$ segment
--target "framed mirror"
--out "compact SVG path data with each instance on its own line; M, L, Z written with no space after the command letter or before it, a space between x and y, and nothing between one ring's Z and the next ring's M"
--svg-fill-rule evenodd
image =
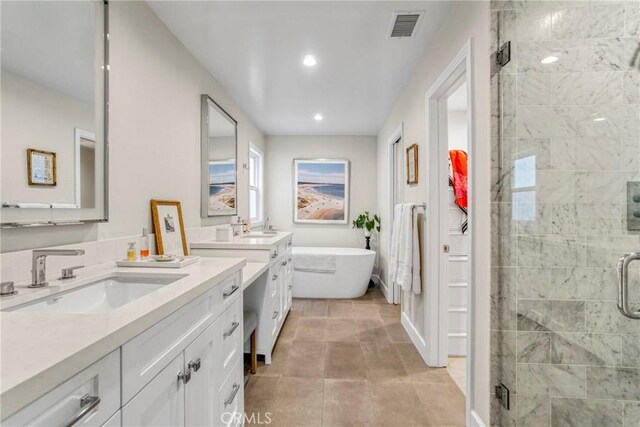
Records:
M202 217L211 217L237 214L237 122L208 95L201 95L201 140L202 182L201 187Z
M3 228L107 221L108 215L108 145L107 141L108 127L108 3L104 1L84 0L63 2L39 1L3 1L0 6L1 68L1 195Z

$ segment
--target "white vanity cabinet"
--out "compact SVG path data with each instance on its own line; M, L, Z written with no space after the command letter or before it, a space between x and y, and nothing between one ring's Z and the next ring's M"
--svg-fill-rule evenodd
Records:
M256 311L258 315L257 338L257 353L265 356L265 363L270 364L272 351L292 304L293 269L291 252L292 248L292 233L279 232L276 236L259 238L236 237L229 242L206 241L202 242L195 242L191 244L191 254L206 257L223 257L246 258L248 262L255 262L268 263L269 267L263 281L248 288L243 297L245 306Z
M122 426L154 427L159 426L222 426L230 416L220 411L225 409L219 403L228 399L229 393L224 389L225 381L236 374L238 364L242 376L242 301L240 289L240 275L237 276L187 305L123 346L123 397L134 394L131 400L124 405L122 412ZM138 392L134 387L150 371L155 371L159 361L175 354L174 358L161 368L160 372ZM239 381L234 401L239 408L243 408L243 381ZM129 359L134 369L124 367ZM153 349L150 353L147 346Z
M85 426L126 427L233 426L241 425L243 417L243 340L241 274L238 270L234 275L170 314L112 352L2 422L2 426Z

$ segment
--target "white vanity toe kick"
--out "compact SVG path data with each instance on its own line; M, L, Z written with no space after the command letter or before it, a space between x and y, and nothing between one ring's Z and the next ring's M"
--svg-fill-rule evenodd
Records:
M246 264L246 260L235 258L206 258L197 263L170 273L183 274L187 276L111 311L93 314L22 312L0 312L0 331L2 338L0 353L0 416L3 420L41 396L121 346L169 315L241 271ZM139 272L143 269L123 269L110 264L101 266L99 273ZM157 269L144 269L146 273Z

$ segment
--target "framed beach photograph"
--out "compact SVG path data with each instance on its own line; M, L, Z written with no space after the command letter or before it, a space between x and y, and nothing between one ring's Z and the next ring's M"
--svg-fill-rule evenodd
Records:
M28 181L28 185L33 186L57 186L57 164L56 153L52 152L33 149L27 149L27 159Z
M188 249L183 220L181 205L179 201L151 200L151 208L158 255L188 255Z
M236 167L235 160L230 159L228 160L209 161L209 214L219 215L224 213L231 215L236 213Z
M332 159L300 160L296 159L294 163L294 222L299 223L334 224L348 224L350 163L348 160Z
M406 149L407 163L407 184L418 184L418 144L414 144Z

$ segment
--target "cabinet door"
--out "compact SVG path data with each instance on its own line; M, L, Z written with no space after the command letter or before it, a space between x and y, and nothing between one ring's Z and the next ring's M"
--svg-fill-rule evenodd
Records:
M283 261L281 262L279 282L279 295L280 307L278 319L278 323L282 323L285 313L286 315L287 292L287 278L286 274L287 270L287 264L286 258L283 258Z
M185 385L183 381L178 378L178 374L184 370L184 354L180 353L122 409L122 426L151 427L177 427L184 426L185 420L184 393Z
M269 294L272 298L276 297L278 290L278 281L280 274L279 264L276 263L269 268L269 284L268 288L269 290Z
M219 360L221 359L222 347L221 331L223 318L219 318L211 325L192 343L184 350L186 369L191 369L191 377L185 388L185 422L187 426L217 426L219 422L219 408L217 404L217 389L220 382L220 374Z
M287 264L285 274L286 285L285 289L286 293L286 298L285 313L291 308L292 302L293 278L293 259L290 250L287 256Z

